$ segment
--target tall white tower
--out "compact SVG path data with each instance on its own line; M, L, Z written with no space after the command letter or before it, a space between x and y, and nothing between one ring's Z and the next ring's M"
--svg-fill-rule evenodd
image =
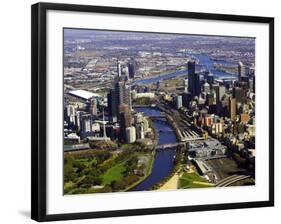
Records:
M107 138L106 133L105 123L106 124L104 117L104 107L103 109L103 123L102 121L103 125L103 138L106 139Z
M245 75L244 74L245 72L243 63L240 61L239 60L238 67L238 80L241 81L241 77Z
M121 72L122 74L121 67L121 62L120 64L119 60L117 60L117 71L118 77L121 77Z

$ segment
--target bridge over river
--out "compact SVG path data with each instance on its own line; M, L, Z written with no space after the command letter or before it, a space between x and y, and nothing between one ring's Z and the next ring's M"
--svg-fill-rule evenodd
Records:
M178 142L177 143L173 143L165 144L158 145L157 144L156 149L163 149L161 150L165 149L168 149L176 147L179 145L184 145L184 143Z
M165 118L166 118L166 115L162 114L158 115L150 115L149 117L152 119Z
M186 143L189 142L199 140L201 140L201 138L189 138L191 139L186 139L183 141L174 143L162 144L156 146L156 149L168 149L176 147L179 145L182 146L186 146Z

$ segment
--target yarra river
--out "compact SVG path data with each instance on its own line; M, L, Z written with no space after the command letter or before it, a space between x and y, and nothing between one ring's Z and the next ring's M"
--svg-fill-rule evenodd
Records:
M196 67L200 70L204 70L209 71L217 78L236 79L237 79L237 75L228 73L226 72L215 69L214 65L214 61L206 54L194 54L193 57L197 59L200 63ZM153 83L164 80L165 79L170 79L179 76L187 75L187 71L185 70L180 70L171 73L160 75L156 77L152 77L138 80L133 83L134 84L142 84L144 85ZM234 65L228 62L219 62L227 66L233 67Z
M176 154L176 149L167 149L163 150L156 150L155 160L153 165L151 175L147 177L144 181L132 189L132 191L141 191L150 189L153 185L159 182L164 178L168 176L172 171L174 167L173 159ZM158 135L158 145L172 143L176 143L177 141L176 136L173 129L170 125L165 118L160 118L158 119L154 119L153 123ZM143 112L146 116L153 115L160 115L160 111L156 108L134 108L138 112Z
M164 150L157 150L156 153L154 163L152 169L151 175L147 177L144 181L132 189L132 191L141 191L150 189L154 185L159 182L164 178L168 176L172 172L174 165L173 160L176 153L176 149L166 149ZM156 130L158 134L158 145L173 143L177 142L176 136L173 129L164 117L158 119L154 119L153 123ZM198 67L203 70L209 70L215 77L219 78L236 79L237 75L232 74L222 71L220 71L214 68L214 62L208 55L204 54L194 54L193 57L199 61ZM179 76L187 75L187 70L179 70L171 73L158 76L135 81L133 84L141 84L145 85L172 78ZM146 116L155 115L160 115L160 111L156 108L134 108L138 112L143 112ZM230 66L234 66L232 63L224 62L225 65Z

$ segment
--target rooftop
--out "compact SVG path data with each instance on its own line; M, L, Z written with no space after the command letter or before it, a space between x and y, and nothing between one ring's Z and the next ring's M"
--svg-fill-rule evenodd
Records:
M71 90L73 91L69 91L69 94L76 97L80 98L84 100L88 100L93 97L100 97L100 95L98 94L83 90Z

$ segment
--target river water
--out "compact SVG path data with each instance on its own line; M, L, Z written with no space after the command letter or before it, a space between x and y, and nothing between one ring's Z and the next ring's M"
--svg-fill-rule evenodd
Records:
M172 171L174 166L173 159L176 153L176 149L169 149L165 150L157 150L156 152L155 159L152 170L151 175L138 185L131 191L138 191L147 190L151 188L155 184L159 182L164 178L168 176ZM154 120L153 122L158 134L158 145L172 143L176 143L177 141L174 131L167 121L163 118L159 118ZM238 77L232 74L220 71L215 69L213 60L211 60L209 56L205 54L194 54L193 57L199 60L199 64L196 66L198 71L202 69L210 71L215 77L220 78L224 78L235 79ZM155 77L135 81L134 84L148 84L163 80L168 79L179 76L187 75L187 70L181 70L171 73L162 75ZM141 112L148 116L151 115L160 115L160 111L155 108L135 108L136 111ZM234 66L231 63L227 64L228 62L224 65Z
M168 149L164 150L157 150L156 153L151 175L149 176L142 182L130 191L141 191L150 189L153 185L159 182L164 178L168 176L172 171L174 167L173 159L176 154L176 149ZM176 143L177 141L174 131L170 125L165 118L160 118L153 121L155 128L158 134L158 145L170 143ZM136 111L140 112L144 112L144 114L148 116L151 115L160 115L160 111L155 108L135 108Z
M214 68L214 61L206 54L194 54L193 57L199 60L199 64L196 67L199 69L207 70L211 72L215 77L220 78L230 78L232 79L237 78L237 75L228 73L223 71L218 70ZM219 63L223 64L226 66L232 67L237 66L232 63L225 61L220 61Z
M195 66L199 72L200 69L205 70L209 71L217 78L237 79L237 75L218 70L214 68L214 61L206 54L193 54L192 57L193 57L198 60L199 60L199 64ZM133 84L143 84L141 85L149 84L164 80L164 79L168 79L180 76L187 75L187 70L180 70L178 71L166 74L160 75L156 77L149 78L135 81ZM231 67L236 66L231 63L224 61L224 65L231 66Z

